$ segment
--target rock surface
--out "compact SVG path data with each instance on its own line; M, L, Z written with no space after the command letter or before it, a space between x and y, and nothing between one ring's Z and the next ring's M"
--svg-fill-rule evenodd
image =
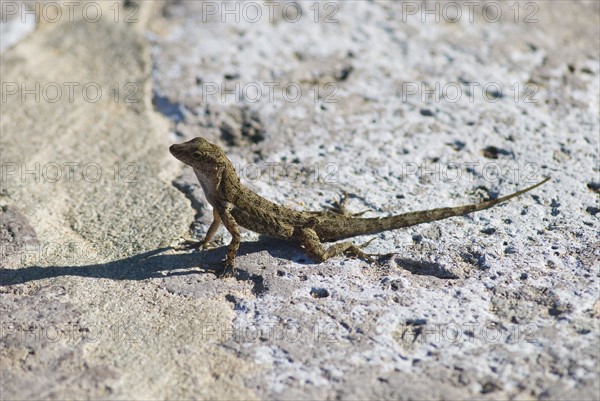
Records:
M600 295L598 196L600 9L597 2L486 3L488 7L429 3L435 14L425 14L421 2L235 3L181 1L116 4L91 2L76 7L73 21L44 14L35 31L2 50L2 69L0 271L0 393L2 399L599 399ZM393 255L378 266L340 256L317 266L296 246L244 232L236 279L218 279L214 275L230 238L223 228L216 238L216 248L200 254L175 251L169 247L190 233L200 238L213 215L192 172L168 154L168 144L200 135L225 147L246 185L269 199L296 209L321 209L348 192L351 210L373 216L473 202L511 192L550 175L551 182L507 204L476 214L377 235L366 251Z

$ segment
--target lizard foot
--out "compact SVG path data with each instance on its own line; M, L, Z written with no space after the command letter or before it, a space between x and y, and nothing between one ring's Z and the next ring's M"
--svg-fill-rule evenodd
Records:
M371 263L378 263L377 259L374 258L372 254L368 254L362 251L362 245L360 246L351 246L344 251L345 254L359 258Z
M376 237L374 237L369 240L359 245L349 247L345 253L349 254L369 262L380 266L380 259L390 257L394 254L393 253L389 254L372 254L363 252L362 248L363 249L369 245L372 241L376 239Z
M379 254L363 253L360 249L356 252L350 248L347 253L350 253L351 255L364 260L370 263L378 266L382 266L385 262L387 260L393 257L396 253Z
M226 259L223 264L223 267L219 270L217 272L217 276L220 278L224 278L235 277L236 271L233 260Z
M203 245L202 241L199 241L187 238L183 238L181 242L173 247L173 249L178 250L188 250L192 249L199 250L202 245Z
M347 192L343 192L343 193L339 201L333 201L331 207L327 207L333 212L344 216L353 217L359 217L370 210L365 210L361 212L356 213L352 213L348 211L347 206L348 200L350 196Z
M378 260L373 256L379 256L375 254L368 254L363 252L360 248L356 247L352 247L352 248L347 249L345 253L350 255L364 260L370 263L378 264Z
M199 241L192 239L187 238L183 238L183 241L179 244L173 247L176 250L188 250L193 249L197 251L199 251L202 249L208 249L212 247L211 244L210 244L203 240Z

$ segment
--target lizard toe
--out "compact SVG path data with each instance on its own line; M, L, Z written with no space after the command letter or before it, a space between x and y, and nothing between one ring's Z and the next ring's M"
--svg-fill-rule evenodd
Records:
M202 246L202 242L200 241L195 240L187 238L183 238L183 241L182 241L178 244L174 246L173 245L173 249L178 250L188 250L192 249L197 250Z
M222 268L217 271L217 276L220 278L225 278L234 277L236 272L236 270L234 264L234 260L230 259L223 260L223 264Z

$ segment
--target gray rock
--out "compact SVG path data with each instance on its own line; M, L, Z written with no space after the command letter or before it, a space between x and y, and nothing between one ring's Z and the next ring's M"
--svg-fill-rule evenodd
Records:
M14 206L7 205L0 208L0 261L4 261L9 256L22 253L26 246L35 247L39 244L35 230L31 226L27 218Z
M8 94L0 123L3 162L40 164L39 174L3 176L1 205L16 205L31 222L43 253L11 259L0 269L2 381L0 391L6 399L104 398L111 399L597 399L600 312L597 196L599 36L598 3L518 2L519 14L501 2L502 17L494 22L491 9L461 7L460 22L422 14L421 3L362 2L299 3L304 17L292 23L296 3L274 5L269 20L267 4L260 4L263 18L252 23L251 14L225 15L219 2L145 2L120 12L139 17L138 23L115 22L108 2L101 21L47 24L2 54L4 82L95 82L109 95L94 103L82 99L36 102ZM212 213L192 173L167 153L168 144L199 135L223 145L247 186L273 201L298 209L320 209L349 192L351 210L371 216L474 202L508 193L550 174L551 182L529 194L486 212L377 235L366 251L389 255L377 266L343 256L315 265L299 247L244 232L236 279L216 279L214 272L225 255L229 234L220 230L214 248L200 253L170 250L181 236L204 234ZM42 166L80 162L75 178L51 181ZM94 182L80 168L94 161L102 168L102 179ZM423 99L424 91L438 83L440 96ZM117 178L112 175L114 162L124 163ZM253 11L247 3L239 3L240 13ZM132 87L136 103L126 103ZM453 11L440 2L440 14ZM121 88L115 102L113 87ZM453 100L451 89L462 93Z

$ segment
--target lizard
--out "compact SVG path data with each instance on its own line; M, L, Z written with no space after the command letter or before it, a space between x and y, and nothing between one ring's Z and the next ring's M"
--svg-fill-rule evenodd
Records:
M175 158L192 167L209 203L213 209L213 220L203 240L192 244L195 249L205 249L222 223L232 236L220 275L225 276L235 275L235 258L240 246L240 226L263 235L294 242L300 245L314 261L320 263L334 256L342 254L350 254L369 260L373 260L361 250L368 243L358 246L349 241L338 242L325 248L323 243L333 242L356 236L372 234L431 222L487 209L532 190L547 182L550 178L546 178L536 184L508 195L474 204L452 207L438 208L382 217L364 218L338 211L297 211L272 202L255 193L241 183L233 165L220 147L201 137L197 137L186 142L169 146L169 151Z

